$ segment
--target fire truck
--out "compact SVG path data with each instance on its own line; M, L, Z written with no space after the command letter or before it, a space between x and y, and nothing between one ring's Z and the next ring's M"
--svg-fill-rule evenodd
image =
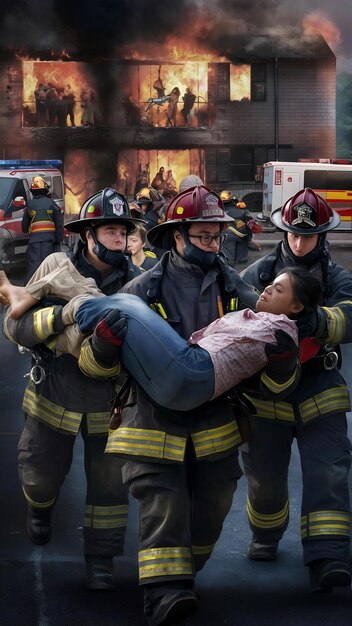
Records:
M342 160L321 159L309 160L303 159L296 162L268 162L263 165L263 204L262 215L264 219L269 221L272 211L282 206L291 197L301 189L308 187L312 189L329 203L331 207L340 214L341 222L337 229L349 233L352 229L352 161Z
M22 232L21 226L24 209L28 200L32 198L30 187L33 176L40 175L47 183L49 187L49 195L64 212L64 185L62 173L62 161L58 160L0 160L0 267L8 271L12 268L23 263L28 240L28 235Z

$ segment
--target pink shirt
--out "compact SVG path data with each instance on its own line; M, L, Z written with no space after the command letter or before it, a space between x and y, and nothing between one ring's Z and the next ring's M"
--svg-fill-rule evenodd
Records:
M296 324L285 315L278 315L262 312L256 313L249 309L227 314L216 320L206 327L193 333L189 340L189 344L197 344L209 352L214 365L215 377L215 390L213 398L217 397L246 378L250 377L268 364L265 352L265 344L270 343L276 344L275 331L280 329L286 331L298 344L298 336Z

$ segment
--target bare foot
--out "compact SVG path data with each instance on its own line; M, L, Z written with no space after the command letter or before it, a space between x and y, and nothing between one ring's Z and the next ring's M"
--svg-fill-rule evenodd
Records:
M10 318L17 319L25 312L38 303L38 300L35 298L23 287L12 285L6 278L6 282L0 283L0 296L3 302L11 305L11 309Z

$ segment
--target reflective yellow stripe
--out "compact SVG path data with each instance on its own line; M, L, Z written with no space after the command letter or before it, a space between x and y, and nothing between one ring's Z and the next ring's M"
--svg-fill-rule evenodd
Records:
M42 422L57 430L62 430L76 436L79 430L83 414L76 412L67 410L63 407L52 402L40 394L38 396L32 386L28 386L25 391L22 408L28 414ZM99 413L86 413L88 430L88 434L107 434L110 417L110 412L103 412Z
M33 321L34 331L38 339L38 343L43 341L50 336L54 334L54 307L46 307L38 310L33 313Z
M126 455L140 456L161 459L179 462L183 462L184 458L186 443L186 438L174 436L161 431L122 427L115 430L110 431L105 452L110 453L116 453Z
M348 389L342 385L341 386L323 391L319 394L313 396L299 405L299 410L303 423L306 423L321 414L326 414L334 412L349 412L351 407Z
M334 535L348 537L350 536L351 516L349 512L337 511L327 511L319 511L310 513L301 517L301 538L304 539L311 537L322 536L326 535L329 536Z
M322 307L326 314L327 320L327 331L326 344L334 346L340 344L344 338L346 333L346 319L343 311L337 306L333 307ZM340 305L345 304L352 305L352 302L348 301L344 303L339 303Z
M207 546L197 546L193 545L192 547L192 551L195 556L210 556L215 546L215 543Z
M105 367L99 364L96 360L93 353L91 345L87 337L83 342L81 347L79 359L78 364L81 370L85 375L97 378L108 378L117 376L120 372L122 367L118 364L112 367Z
M234 420L224 425L219 427L198 432L191 435L197 458L205 457L227 451L241 444L242 441L238 427L237 422Z
M294 372L288 379L281 383L277 382L276 380L271 378L267 375L266 370L264 370L260 377L262 382L271 392L275 394L279 394L288 389L292 386L295 381L297 373L296 370Z
M289 501L286 502L283 508L279 511L275 513L269 514L260 513L256 511L251 504L247 497L247 513L249 521L251 525L258 528L267 529L275 529L283 527L286 523L288 519L289 511Z
M22 488L24 495L26 499L30 505L36 508L45 509L50 508L55 504L56 498L56 497L48 501L44 502L38 502L31 499L22 486Z
M293 408L290 404L283 402L278 402L261 400L254 397L249 394L245 394L245 395L255 407L258 416L274 420L281 420L287 422L294 422L295 418Z
M350 399L348 389L343 385L329 389L311 397L298 405L298 409L303 423L306 423L320 415L324 415L334 412L347 412L351 410ZM277 402L260 400L249 394L245 394L256 409L256 414L261 417L273 420L279 420L289 422L295 422L294 410L292 405L284 402Z
M107 506L85 505L85 511L84 526L97 529L106 529L123 528L127 526L128 506L126 505Z
M241 238L243 238L248 237L248 233L238 231L235 227L231 226L228 226L228 229L232 231L233 233ZM236 223L237 226L240 227L246 226L246 223L241 221L238 224Z
M139 577L141 581L155 577L180 575L187 576L193 576L193 572L192 553L190 548L186 547L167 547L163 548L157 548L140 551L138 556L139 564Z

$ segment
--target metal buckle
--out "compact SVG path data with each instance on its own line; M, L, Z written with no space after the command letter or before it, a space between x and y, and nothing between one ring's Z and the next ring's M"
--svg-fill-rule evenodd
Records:
M323 361L323 365L324 369L328 371L332 370L336 368L338 364L338 357L339 359L337 352L333 351L330 351L324 356Z
M45 370L39 365L34 365L31 369L29 373L29 377L31 381L32 382L36 385L40 384L44 381L46 377Z

